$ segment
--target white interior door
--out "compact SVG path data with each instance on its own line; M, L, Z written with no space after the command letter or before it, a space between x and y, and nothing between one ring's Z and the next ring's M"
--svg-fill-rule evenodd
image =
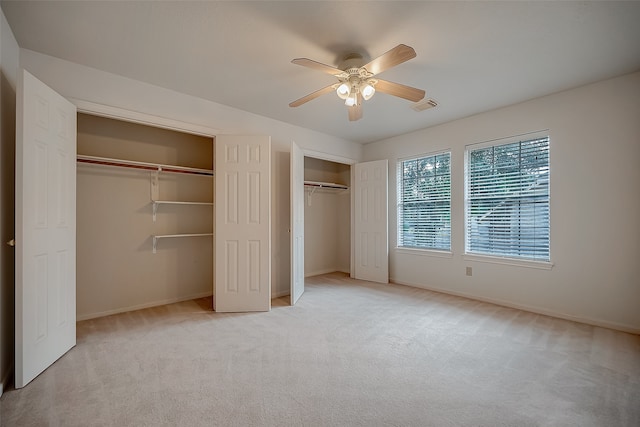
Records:
M388 160L369 162L355 164L355 178L354 182L355 190L355 278L384 283L388 283L389 274L388 269Z
M76 135L76 107L27 72L23 70L19 78L17 92L16 195L15 360L15 387L21 389L76 344Z
M301 149L292 141L291 148L290 171L291 202L291 277L290 300L291 305L295 304L304 292L304 187L304 155Z
M270 162L270 138L266 136L251 136L223 135L215 138L215 228L214 232L215 248L215 268L214 311L221 312L269 311L271 306L271 277Z

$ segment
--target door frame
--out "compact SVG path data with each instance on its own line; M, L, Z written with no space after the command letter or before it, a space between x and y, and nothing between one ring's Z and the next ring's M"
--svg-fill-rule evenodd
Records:
M215 137L220 131L213 128L154 115L126 109L74 98L64 97L70 102L75 105L78 113L86 114L148 126L201 136L210 138L215 145ZM213 285L211 291L214 292Z
M151 114L143 113L119 107L112 106L74 98L65 98L75 105L78 113L82 113L135 123L149 126L207 137L214 139L216 135L221 133L220 130L201 125L168 118Z
M302 152L303 158L308 157L338 163L345 164L350 166L350 179L349 188L352 189L355 181L355 164L360 163L360 162L352 158L336 155L314 150L308 149L298 145ZM350 277L355 277L355 265L354 261L355 257L355 217L354 213L355 209L355 200L353 190L350 193L350 271Z

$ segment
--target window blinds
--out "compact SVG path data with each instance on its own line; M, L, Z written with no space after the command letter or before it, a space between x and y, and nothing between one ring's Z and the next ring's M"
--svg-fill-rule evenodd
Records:
M467 150L466 195L466 252L541 261L550 261L549 170L549 137L538 138L511 143Z
M444 250L450 250L451 244L451 232L450 219L451 215L450 152L418 158L400 161L398 165L398 247L421 248Z

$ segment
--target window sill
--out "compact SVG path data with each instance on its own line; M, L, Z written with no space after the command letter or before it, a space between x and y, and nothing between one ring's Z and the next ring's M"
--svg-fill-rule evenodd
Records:
M442 258L453 258L453 253L449 251L429 249L410 248L404 247L396 247L395 249L397 253L404 254L422 256L426 256Z
M554 264L551 262L543 261L523 260L511 258L505 258L486 255L464 254L463 256L463 260L506 265L530 268L546 270L551 270Z

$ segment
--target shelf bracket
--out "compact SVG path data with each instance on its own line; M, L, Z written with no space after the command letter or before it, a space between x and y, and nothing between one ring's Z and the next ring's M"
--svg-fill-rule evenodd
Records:
M150 197L152 201L160 199L159 198L159 175L162 170L162 167L158 167L156 171L152 171L151 173L150 182Z
M156 236L153 236L153 248L152 253L155 254L156 254L157 248L157 240L158 240ZM154 205L155 207L155 204Z
M152 217L154 223L156 220L158 205L155 201L159 199L159 175L162 170L162 166L158 166L156 170L151 172L150 181L150 196L152 203ZM154 243L154 249L155 247L155 241Z
M312 205L312 197L315 192L317 188L318 187L312 187L308 190L307 205L310 206Z

